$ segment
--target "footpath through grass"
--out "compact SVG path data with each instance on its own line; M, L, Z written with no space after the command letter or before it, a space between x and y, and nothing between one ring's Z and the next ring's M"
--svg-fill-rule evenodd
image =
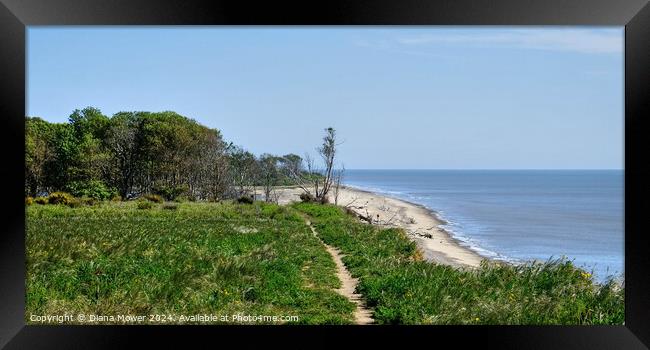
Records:
M93 314L98 315L147 315L146 324L150 314L165 315L154 322L182 323L177 319L166 319L166 315L231 315L298 316L298 320L287 323L332 324L351 323L354 305L334 291L339 285L332 259L295 210L264 203L245 204L183 203L179 205L154 204L152 208L139 210L136 202L104 203L98 206L73 208L60 205L32 205L26 208L27 289L26 321L32 324L31 315ZM118 320L98 323L123 323Z
M327 243L340 249L345 256L343 260L353 276L360 279L359 292L365 297L369 307L374 308L374 318L378 324L518 324L527 325L550 324L574 325L583 324L622 324L624 320L624 290L616 287L613 281L602 285L594 284L590 274L573 266L569 261L555 261L517 266L486 263L476 270L460 270L419 260L415 245L400 229L383 229L358 222L337 206L297 203L293 207L309 215L321 238Z

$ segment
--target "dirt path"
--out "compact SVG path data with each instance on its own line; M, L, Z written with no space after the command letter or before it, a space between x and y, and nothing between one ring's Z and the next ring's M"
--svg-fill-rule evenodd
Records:
M337 267L337 276L341 282L341 287L336 290L339 294L345 297L356 305L356 309L354 313L355 323L361 325L371 324L375 321L372 318L372 311L367 308L360 294L355 293L355 290L358 283L358 279L352 277L342 261L342 256L339 250L327 244L321 240L321 242L332 257ZM309 226L313 234L320 239L317 232L309 220L306 220L307 225Z

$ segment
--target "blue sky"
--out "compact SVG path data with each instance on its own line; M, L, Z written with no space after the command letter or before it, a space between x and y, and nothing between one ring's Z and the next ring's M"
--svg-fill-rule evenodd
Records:
M119 111L174 111L222 131L225 138L258 154L314 153L326 126L336 127L340 138L339 161L350 169L623 169L624 104L623 65L623 27L431 27L28 27L27 115L63 123L74 109L93 105L109 116Z

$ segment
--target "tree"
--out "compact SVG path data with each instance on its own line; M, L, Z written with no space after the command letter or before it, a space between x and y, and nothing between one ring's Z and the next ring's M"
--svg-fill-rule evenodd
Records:
M68 182L77 180L76 167L80 153L79 148L79 144L71 124L52 124L53 133L52 138L52 147L53 157L52 161L47 163L46 168L48 189L63 189Z
M258 177L262 185L266 202L273 202L278 200L275 195L274 186L278 185L279 176L279 172L277 164L280 158L269 154L261 154L259 161L259 167L260 173Z
M336 152L336 131L330 127L324 130L327 132L323 139L323 143L321 147L317 148L317 151L321 157L325 165L324 174L325 178L323 179L321 188L319 193L318 187L319 181L315 181L317 185L316 190L316 199L322 202L327 201L327 196L331 188L333 180L333 169Z
M282 157L266 154L259 158L242 148L225 144L219 130L206 127L191 119L170 111L158 112L119 112L110 117L104 116L99 109L87 107L72 111L67 123L52 123L36 118L26 118L25 194L34 196L42 192L69 191L79 194L92 193L104 199L106 193L117 191L125 199L148 193L160 194L170 201L182 195L195 200L216 200L253 193L256 185L264 184L267 201L272 199L272 188L287 178L281 173L279 164L295 171L302 171L300 157L292 154Z
M143 166L143 150L141 130L141 116L133 112L119 112L111 120L111 124L106 133L106 144L111 153L112 169L109 174L110 182L117 187L120 194L123 198L127 198L130 194Z
M251 193L254 195L253 189L257 181L257 176L259 172L257 168L258 165L254 155L240 147L236 146L231 146L229 154L230 162L231 177L236 195L238 197Z
M53 137L53 129L51 124L39 118L26 118L25 153L25 194L31 196L36 196L47 189L47 164L53 161L54 153L52 149Z
M336 131L331 127L325 129L326 134L323 138L323 142L321 146L316 149L322 160L324 167L321 169L316 169L309 154L306 155L305 160L307 167L307 173L291 170L291 179L310 197L321 203L326 203L328 200L328 195L332 187L334 180L334 168L337 144L336 141Z
M289 176L293 173L299 174L304 170L302 165L303 161L302 157L295 154L288 154L279 158L278 160L281 166L281 170L285 176Z
M105 134L110 124L110 120L107 116L103 115L99 109L92 107L87 107L81 110L75 109L68 119L70 124L72 124L78 139L82 139L86 134L90 134L96 139L102 140L105 138Z
M191 196L195 198L217 201L227 194L229 184L227 175L229 170L228 160L225 151L226 147L218 130L203 128L197 137L195 147L192 152L194 155L190 163L189 181Z

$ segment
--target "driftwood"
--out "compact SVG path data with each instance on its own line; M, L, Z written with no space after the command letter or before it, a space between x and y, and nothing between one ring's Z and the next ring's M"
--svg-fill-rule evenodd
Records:
M410 233L414 235L416 235L422 237L431 239L433 237L432 234L428 233L421 233L418 231L411 231Z
M390 225L398 213L396 211L391 218L386 222L385 221L385 225Z
M343 206L346 207L346 208L350 206L356 201L358 200L358 197L355 197L347 204Z
M354 210L349 207L346 207L344 208L347 213L356 217L371 224L373 223L373 220L371 216L367 214L366 216L363 215ZM359 207L355 209L362 209L365 207Z

